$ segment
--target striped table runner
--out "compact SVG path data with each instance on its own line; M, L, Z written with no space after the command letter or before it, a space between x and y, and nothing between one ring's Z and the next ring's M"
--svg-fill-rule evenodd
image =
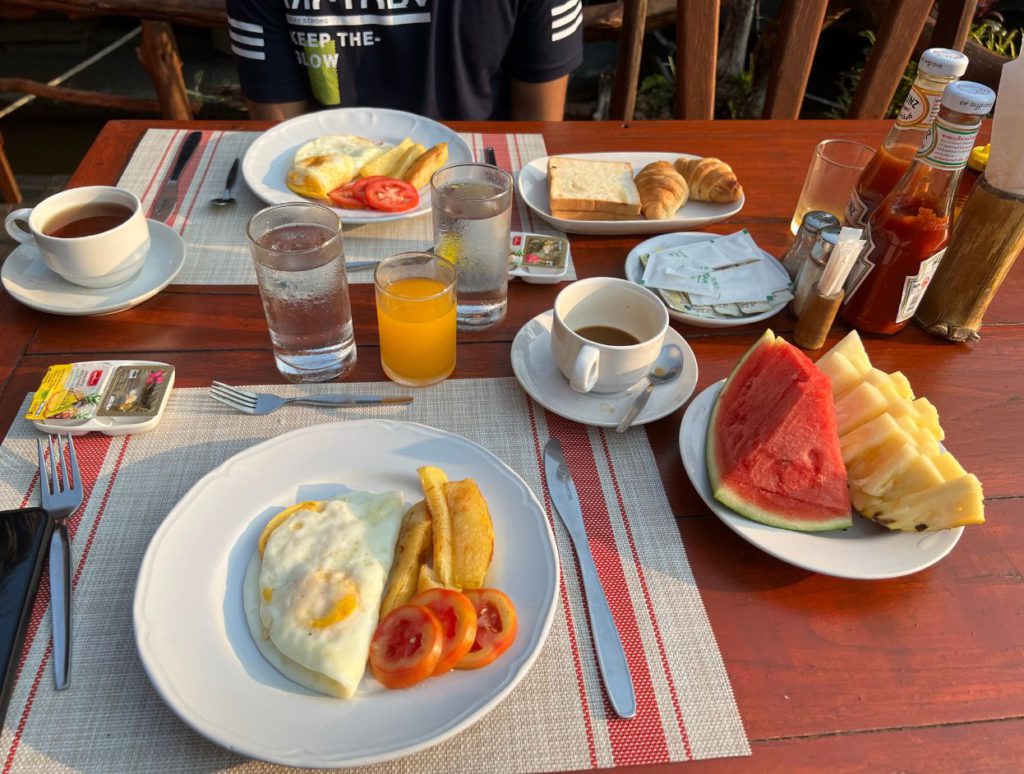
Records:
M235 188L236 204L229 207L213 207L208 200L221 195L228 172L235 158L241 158L260 133L247 132L203 131L198 149L180 178L179 204L166 222L183 237L187 248L186 262L174 284L215 285L256 284L245 229L251 216L266 205L251 192L241 178ZM141 140L117 185L138 195L146 211L151 213L162 185L189 130L150 129ZM404 251L428 249L433 244L431 216L424 216L376 224L344 227L346 259L350 261L379 259ZM485 146L494 147L498 166L517 172L531 160L547 155L542 135L484 134L461 134L478 160L483 158ZM512 216L512 230L562 235L537 216L516 195ZM372 283L371 268L350 273L351 283ZM576 276L571 265L569 279Z
M344 417L382 417L423 422L463 435L491 450L518 472L543 500L554 530L563 568L556 614L547 644L525 679L494 711L454 738L406 759L366 768L376 774L408 772L506 772L586 769L744 755L750 751L725 670L643 429L617 435L552 416L528 399L512 379L449 380L416 393L413 405L348 411ZM159 428L143 435L113 438L92 434L76 441L85 488L85 503L71 523L74 596L73 674L69 691L55 692L52 674L48 582L45 576L32 612L30 629L0 740L3 772L73 772L232 771L244 774L288 770L244 759L205 740L180 721L153 691L137 658L132 631L132 604L137 572L150 538L174 503L203 475L239 451L282 432L339 418L326 409L291 407L260 418L231 413L199 389L175 390ZM542 480L542 449L549 436L561 439L582 501L596 564L624 645L637 692L638 713L631 721L614 717L603 695L577 566L566 531L553 515ZM35 429L19 418L0 447L0 508L36 503ZM273 385L280 394L337 391L337 385L305 387ZM397 394L402 390L389 383L345 386L353 390Z

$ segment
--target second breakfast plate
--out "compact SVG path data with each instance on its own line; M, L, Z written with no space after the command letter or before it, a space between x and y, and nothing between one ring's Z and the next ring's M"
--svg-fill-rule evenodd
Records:
M715 515L727 526L746 541L785 562L810 571L848 579L884 579L908 575L931 566L947 555L959 541L964 528L923 533L891 531L855 514L851 529L822 532L801 532L769 526L747 519L716 500L709 481L705 453L710 415L718 395L724 385L724 380L708 387L693 400L687 409L680 427L679 444L684 467L697 492Z
M379 108L360 107L319 111L302 115L279 124L268 130L255 140L245 153L242 164L242 175L253 193L268 204L309 201L289 189L285 183L296 149L310 140L328 134L350 134L381 142L396 144L408 137L428 148L440 142L448 142L448 164L474 161L471 150L458 134L442 124L427 118L403 111ZM393 213L335 208L343 223L354 224L395 220L419 216L430 211L429 189L422 189L418 207L405 212Z
M727 219L738 213L746 203L744 195L735 203L719 203L688 201L672 218L664 220L651 220L640 218L633 220L588 221L563 219L553 216L550 211L547 176L548 157L541 157L526 164L519 174L518 188L521 199L542 218L557 228L570 233L597 235L650 234L696 228ZM633 166L634 175L649 163L660 160L673 161L679 158L693 158L690 154L671 152L600 152L602 153L558 154L562 157L602 161L628 162Z
M173 509L152 538L140 570L134 605L135 636L141 660L156 690L185 723L214 742L244 755L290 766L338 768L367 765L404 756L437 744L473 724L498 704L526 674L545 642L555 610L559 567L554 540L543 509L525 482L495 455L463 437L414 423L378 420L320 424L281 435L239 453L200 480ZM416 468L428 464L440 465L452 479L474 478L487 498L495 529L495 552L487 583L505 591L516 604L519 629L514 644L499 660L480 670L451 672L406 690L387 690L367 676L351 701L315 694L284 677L262 656L249 632L242 601L243 578L263 527L272 514L300 500L327 498L348 489L378 492L400 490L408 505L422 498Z

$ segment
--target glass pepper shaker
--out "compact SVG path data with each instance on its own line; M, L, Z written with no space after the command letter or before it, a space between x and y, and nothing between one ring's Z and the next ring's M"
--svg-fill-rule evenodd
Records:
M805 262L820 232L824 229L834 227L838 229L840 225L838 219L830 213L825 211L810 211L805 214L793 244L783 256L781 261L791 279L796 277L801 267Z
M799 317L814 287L820 279L830 256L839 239L841 227L837 224L820 229L817 234L806 259L801 266L794 284L794 297L790 305L790 310L794 316Z

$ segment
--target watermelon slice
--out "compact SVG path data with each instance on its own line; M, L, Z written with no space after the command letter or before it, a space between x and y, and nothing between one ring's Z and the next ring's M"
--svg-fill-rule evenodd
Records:
M846 470L842 459L830 381L803 353L768 330L737 364L718 397L710 419L706 454L710 481L716 499L747 518L773 526L802 531L817 531L849 528L852 523Z

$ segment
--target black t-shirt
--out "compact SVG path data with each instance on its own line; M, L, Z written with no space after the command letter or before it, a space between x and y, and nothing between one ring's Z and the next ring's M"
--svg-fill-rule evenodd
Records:
M534 83L552 81L574 70L582 61L582 0L227 0L232 50L236 55L242 91L253 102L270 103L313 99L327 106L372 106L396 108L435 118L476 120L508 118L508 78Z

